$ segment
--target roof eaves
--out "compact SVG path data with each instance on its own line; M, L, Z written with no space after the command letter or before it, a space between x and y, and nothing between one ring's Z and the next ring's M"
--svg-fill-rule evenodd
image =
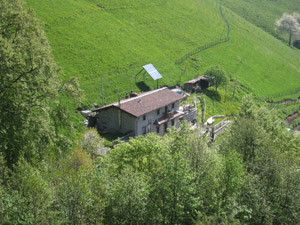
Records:
M119 109L124 112L137 118L138 116L135 115L117 106L113 104L112 104L105 106L94 110L91 112L98 112L102 110L108 109L109 108L113 108L111 107Z

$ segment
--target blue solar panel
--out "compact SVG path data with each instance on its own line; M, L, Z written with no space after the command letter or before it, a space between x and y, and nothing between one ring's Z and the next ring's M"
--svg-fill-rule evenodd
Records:
M144 65L143 67L153 79L154 80L156 80L162 78L162 76L152 64L146 64L148 65Z

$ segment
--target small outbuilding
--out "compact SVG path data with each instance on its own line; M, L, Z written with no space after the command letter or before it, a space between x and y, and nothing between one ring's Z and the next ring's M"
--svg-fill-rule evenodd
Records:
M210 86L211 86L209 81L207 77L204 75L202 75L192 80L188 81L185 83L184 84L184 90L188 92L193 92L197 90L202 90L208 88Z

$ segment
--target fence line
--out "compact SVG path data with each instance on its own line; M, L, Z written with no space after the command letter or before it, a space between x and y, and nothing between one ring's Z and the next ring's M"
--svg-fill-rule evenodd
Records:
M219 10L221 15L223 19L226 24L227 28L227 34L226 38L220 39L215 41L208 44L206 44L195 49L187 53L183 56L175 61L175 64L179 64L181 63L191 56L196 54L209 48L213 47L222 43L224 43L230 40L230 26L228 21L224 15L222 9L221 5L219 8Z
M258 97L257 100L261 101L265 101L269 103L277 103L275 104L289 102L294 102L298 101L298 96L297 99L291 99L291 98L280 100L282 101L274 101L274 98L278 98L286 96L298 94L300 95L300 87L298 87L293 90L279 93L277 94L270 95L263 97Z

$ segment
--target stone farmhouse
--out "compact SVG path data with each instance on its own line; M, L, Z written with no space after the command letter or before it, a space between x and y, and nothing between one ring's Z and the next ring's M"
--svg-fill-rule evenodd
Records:
M97 128L100 133L121 133L132 136L145 135L146 133L153 132L159 135L164 135L167 129L172 126L178 127L180 120L184 119L185 115L185 112L179 110L179 102L183 100L185 97L165 87L136 95L130 94L130 96L127 94L125 99L119 101L94 110L92 116L94 123L93 125ZM193 111L193 116L189 115L186 117L191 120L196 118L196 110Z

